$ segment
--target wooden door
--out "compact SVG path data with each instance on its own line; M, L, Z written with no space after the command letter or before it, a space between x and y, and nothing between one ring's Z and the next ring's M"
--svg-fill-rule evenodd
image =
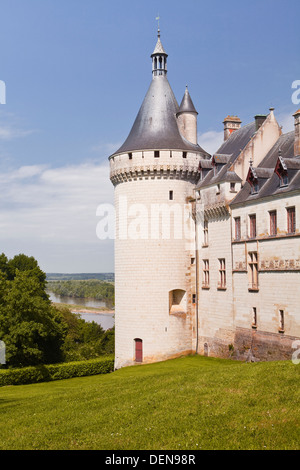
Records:
M143 348L142 339L137 339L139 338L135 339L135 361L138 362L142 362L143 360Z

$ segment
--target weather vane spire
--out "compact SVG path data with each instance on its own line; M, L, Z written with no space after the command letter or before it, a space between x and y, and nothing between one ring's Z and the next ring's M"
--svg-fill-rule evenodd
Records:
M158 36L160 36L160 29L159 25L160 17L158 13L158 17L157 15L156 19L158 22Z

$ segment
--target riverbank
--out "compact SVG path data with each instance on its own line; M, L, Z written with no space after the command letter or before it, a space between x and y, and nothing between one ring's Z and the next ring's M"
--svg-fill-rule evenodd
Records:
M74 313L80 313L84 314L85 313L89 313L103 315L107 315L109 314L114 315L114 310L107 307L99 307L101 308L83 306L75 304L71 304L63 303L52 302L53 305L57 308L67 308L70 310Z

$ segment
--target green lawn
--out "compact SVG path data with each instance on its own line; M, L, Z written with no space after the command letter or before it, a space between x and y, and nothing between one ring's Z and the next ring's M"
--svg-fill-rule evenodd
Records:
M204 449L299 449L299 424L300 420L299 393L299 383L300 365L295 365L291 362L247 363L192 356L149 365L133 366L116 371L110 374L23 386L0 387L0 449L44 449L165 450L181 449L185 450Z

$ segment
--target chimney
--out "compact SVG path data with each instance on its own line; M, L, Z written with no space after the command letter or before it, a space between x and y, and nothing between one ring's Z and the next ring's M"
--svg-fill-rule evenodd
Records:
M224 120L223 122L224 126L224 141L226 141L234 131L240 129L242 121L236 116L227 116Z
M260 128L265 120L266 120L267 116L268 115L263 115L259 114L254 117L255 119L256 127L256 131Z
M300 154L300 109L293 114L295 120L294 122L295 128L294 147L294 156L299 156Z

